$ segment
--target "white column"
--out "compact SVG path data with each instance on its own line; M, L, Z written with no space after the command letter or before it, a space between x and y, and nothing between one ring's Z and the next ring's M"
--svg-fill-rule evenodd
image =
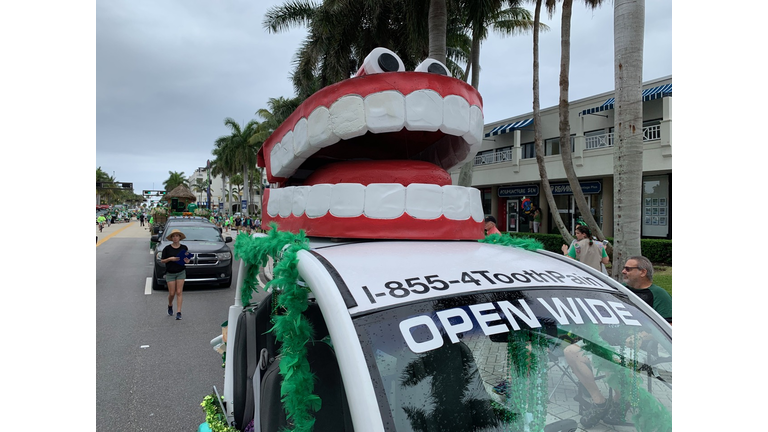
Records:
M672 157L672 120L671 116L672 106L672 96L662 98L663 108L663 118L660 124L661 140L661 150L664 157Z
M513 139L512 162L512 168L515 173L519 173L520 169L521 151L521 131L516 129L513 132Z

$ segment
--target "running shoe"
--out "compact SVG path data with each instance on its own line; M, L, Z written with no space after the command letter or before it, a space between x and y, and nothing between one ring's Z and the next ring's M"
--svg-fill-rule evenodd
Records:
M172 306L168 306L168 314L169 316L173 316L173 310Z
M181 312L177 312L176 315L176 320L180 320L182 319L182 315Z

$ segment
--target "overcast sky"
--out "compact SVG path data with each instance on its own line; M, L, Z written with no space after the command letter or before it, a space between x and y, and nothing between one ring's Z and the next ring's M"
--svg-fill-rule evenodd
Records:
M270 34L261 26L266 9L283 1L139 0L98 0L96 4L96 165L119 181L133 182L135 191L161 188L170 171L183 172L187 177L210 158L214 140L229 133L222 121L228 116L243 124L255 117L257 109L266 108L269 98L294 96L289 78L294 54L306 35L305 28L296 28L280 34ZM482 46L480 87L486 123L532 112L532 35L501 38L493 34ZM571 101L613 89L613 4L609 3L595 11L587 10L579 1L573 12L570 88ZM671 0L646 0L646 25L644 81L672 74L672 35ZM541 35L541 108L557 105L559 68L560 14L544 21L552 30Z

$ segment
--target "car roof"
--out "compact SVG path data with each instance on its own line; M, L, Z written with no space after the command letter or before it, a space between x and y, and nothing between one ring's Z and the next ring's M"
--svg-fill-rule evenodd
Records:
M570 258L544 251L531 251L520 248L469 241L358 241L339 244L320 242L312 244L314 255L322 257L321 262L337 281L340 290L348 290L341 296L346 298L349 313L353 315L416 301L510 288L530 289L553 288L583 288L616 291L618 283L601 273ZM410 292L398 291L402 297L387 295L402 286ZM425 285L441 288L426 290ZM411 294L415 291L427 291L420 294Z

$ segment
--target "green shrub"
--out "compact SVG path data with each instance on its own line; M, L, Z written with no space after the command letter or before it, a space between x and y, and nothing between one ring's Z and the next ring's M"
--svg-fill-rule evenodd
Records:
M641 239L641 254L649 259L652 263L661 264L672 265L672 241L664 239ZM562 247L565 243L563 237L559 234L525 233L517 233L511 232L507 234L517 237L527 237L535 239L541 242L546 250L557 253L562 253ZM613 242L613 238L608 238L609 242Z

